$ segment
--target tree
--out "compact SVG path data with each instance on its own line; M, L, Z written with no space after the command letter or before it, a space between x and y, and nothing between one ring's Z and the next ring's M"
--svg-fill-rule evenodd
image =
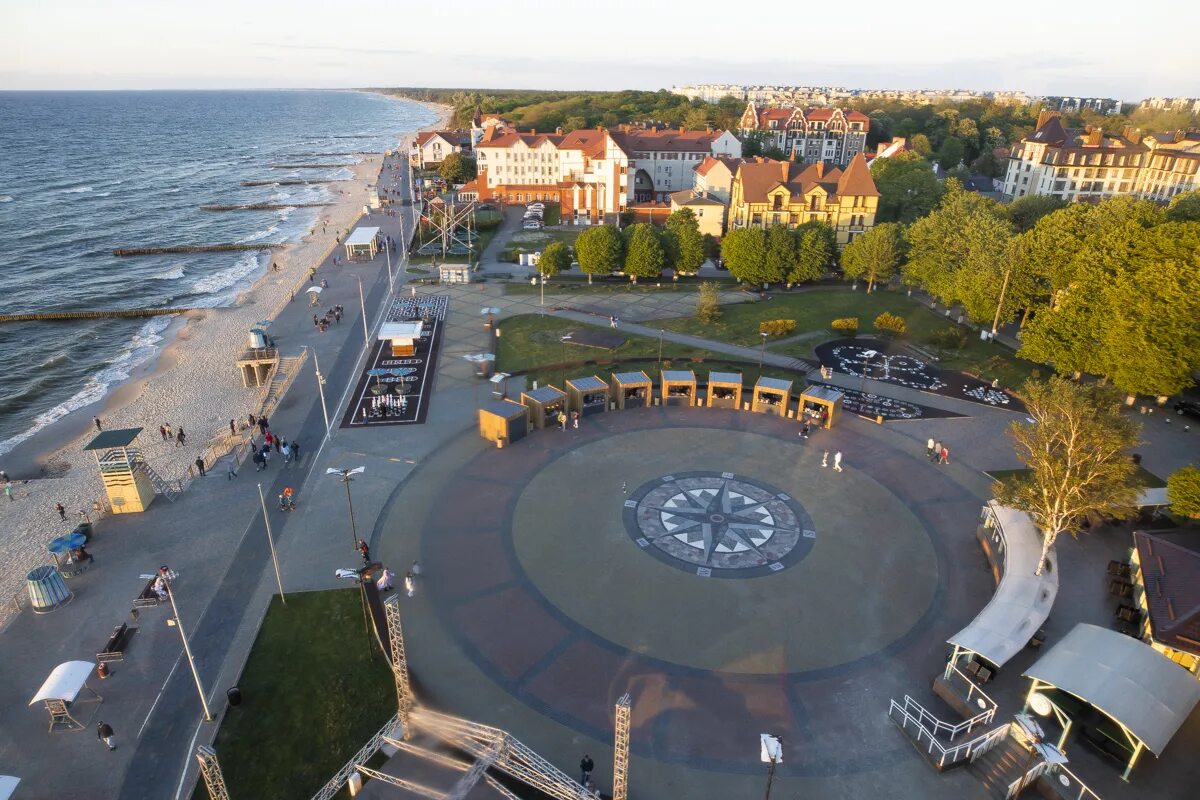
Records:
M1200 190L1178 194L1171 202L1167 212L1167 218L1174 222L1200 222Z
M1010 220L1019 234L1033 229L1040 219L1067 206L1066 201L1051 196L1039 195L1027 195L1013 201L1006 209Z
M780 283L787 277L794 267L797 255L797 243L792 231L782 224L773 224L766 231L766 257L764 263L764 282L771 283Z
M460 153L455 152L448 155L442 162L438 170L439 176L449 184L455 184L464 183L476 177L476 164L474 160Z
M627 230L627 241L624 270L635 284L639 278L654 278L660 276L666 261L666 255L657 229L652 223L636 223Z
M573 115L565 119L562 125L563 129L568 132L575 130L587 128L588 126L586 118L580 115Z
M922 133L916 133L911 139L912 150L924 159L929 159L933 154L933 148L928 136Z
M768 280L765 269L767 251L766 232L760 228L742 228L729 231L723 238L721 244L721 252L727 269L734 278L745 283L760 284Z
M719 289L718 285L712 281L703 281L699 287L696 310L696 319L704 325L713 325L719 320L721 315Z
M1051 547L1063 531L1078 536L1089 517L1123 517L1132 512L1138 488L1135 478L1135 466L1127 451L1138 443L1140 426L1122 413L1119 396L1109 387L1081 384L1054 375L1048 382L1028 381L1023 389L1028 413L1035 423L1013 422L1008 430L1019 459L1026 465L1029 473L997 483L996 498L1000 503L1028 513L1041 530L1043 545L1036 574L1040 575Z
M793 266L787 275L788 283L795 284L818 280L827 270L836 253L836 235L830 226L822 222L813 220L802 224L795 231L796 243L796 258Z
M904 239L903 226L897 223L883 223L876 226L846 246L842 253L841 262L844 274L853 280L864 279L867 283L867 292L870 293L877 281L886 282L892 277L903 258L906 244Z
M937 159L942 168L948 171L953 169L959 165L964 159L966 155L966 148L961 139L951 136L946 139L938 150Z
M668 264L677 274L694 275L703 264L707 256L705 242L699 231L698 222L693 211L689 208L683 208L671 213L665 224L665 240L668 256Z
M1167 496L1171 511L1176 514L1192 519L1200 519L1200 468L1193 466L1185 466L1170 475L1167 480Z
M877 158L872 162L871 171L880 196L876 222L896 221L907 224L927 214L936 207L943 193L943 188L932 171L929 163L915 152L905 152L886 158Z
M704 130L711 125L711 121L709 113L705 108L693 108L686 113L683 119L683 127L689 130Z
M623 259L623 239L617 228L611 225L602 225L589 228L581 233L575 243L575 252L581 268L588 276L589 285L592 281L592 275L610 275L621 267Z
M550 277L570 268L571 262L571 256L566 245L561 242L551 242L543 251L538 261L537 267L542 276Z

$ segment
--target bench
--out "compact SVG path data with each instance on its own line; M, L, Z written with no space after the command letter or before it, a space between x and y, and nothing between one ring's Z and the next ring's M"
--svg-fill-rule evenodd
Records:
M112 633L101 651L97 653L96 659L100 663L106 663L123 660L125 650L138 628L129 626L127 622L114 627Z
M157 578L151 578L142 591L135 599L132 606L134 611L141 608L149 608L158 606L163 601L154 590L154 585Z

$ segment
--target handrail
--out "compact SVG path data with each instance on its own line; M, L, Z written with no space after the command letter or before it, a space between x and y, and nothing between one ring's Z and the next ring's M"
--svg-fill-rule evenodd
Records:
M1089 787L1077 776L1067 768L1065 764L1054 764L1047 770L1046 774L1053 775L1060 773L1068 777L1069 780L1073 782L1071 786L1063 787L1066 788L1078 788L1078 792L1075 796L1077 800L1101 800L1100 796Z
M903 706L891 698L888 714L893 717L893 710L901 714L901 727L906 730L910 721L916 729L915 742L920 746L923 736L928 739L927 754L933 755L936 750L936 760L939 770L966 760L973 760L990 749L999 741L1008 735L1009 725L998 727L971 740L951 747L946 747L935 735L923 725L921 719L910 712L907 706L911 705L925 711L907 695ZM937 720L930 715L931 719Z
M994 717L996 709L996 704L987 698L990 704L989 708L969 719L954 725L945 722L939 719L909 696L905 695L905 707L914 706L918 711L918 718L924 726L928 720L932 725L932 733L936 735L942 732L952 741L959 735L965 732L969 732L978 725L990 723Z
M951 662L943 675L948 684L952 676L956 675L968 686L966 700L969 705L976 694L985 702L984 710L955 727L960 728L964 727L968 732L978 724L986 724L991 722L999 705L964 673ZM952 740L955 735L951 735Z

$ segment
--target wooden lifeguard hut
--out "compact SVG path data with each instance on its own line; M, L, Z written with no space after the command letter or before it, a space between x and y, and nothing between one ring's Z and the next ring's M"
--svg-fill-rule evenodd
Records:
M114 514L143 512L153 501L156 494L156 481L161 484L161 480L145 462L139 448L133 445L143 428L133 428L104 431L97 435L83 450L94 452L103 483Z
M530 413L529 407L506 399L487 401L479 410L479 430L482 438L503 447L524 437L528 432Z
M694 406L697 390L697 381L694 372L689 370L662 370L661 375L661 401L664 406Z
M652 402L653 384L650 378L643 371L612 373L613 400L616 408L622 410L626 408L649 407Z
M270 340L261 328L254 328L249 332L248 345L237 357L237 363L244 387L251 388L263 386L269 382L272 371L279 366L279 352L275 347L269 346Z
M755 384L751 407L752 412L775 414L787 418L789 410L792 381L765 377L760 377Z
M711 408L721 408L737 410L740 408L743 380L742 375L738 373L716 372L709 372L707 387L707 405Z
M565 410L566 393L556 387L547 385L539 388L525 391L521 395L521 403L528 407L532 422L535 428L541 429L546 427L548 422L553 425L558 414Z
M607 411L609 402L610 390L609 386L597 376L585 376L566 380L567 402L568 411L576 411L582 416L586 416Z
M799 403L798 416L817 420L820 425L827 429L832 428L836 417L841 413L844 397L842 392L832 387L820 385L811 385L802 392Z

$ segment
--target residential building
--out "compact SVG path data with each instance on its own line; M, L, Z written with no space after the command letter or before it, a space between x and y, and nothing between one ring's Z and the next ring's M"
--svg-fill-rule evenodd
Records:
M1139 131L1127 129L1120 135L1111 135L1098 128L1066 129L1056 112L1042 111L1034 132L1012 148L1002 194L1012 198L1033 195L1053 196L1068 201L1093 201L1128 194L1164 202L1182 192L1200 188L1200 134L1155 134L1143 137Z
M912 150L912 144L904 137L894 137L891 141L877 143L875 154L866 153L866 157L869 164L878 158L887 158L903 152L907 152Z
M1138 106L1138 110L1152 110L1181 111L1200 116L1200 98L1186 97L1155 97L1143 100Z
M718 239L723 235L725 222L726 204L715 199L689 190L682 190L671 195L670 212L674 212L684 208L690 208L696 217L700 235L710 235Z
M436 168L450 153L463 152L470 155L472 150L472 139L469 131L457 130L433 130L420 132L415 139L413 148L410 152L410 163L421 168Z
M833 108L759 107L752 101L747 104L739 124L741 134L758 134L764 137L763 146L777 148L790 157L806 163L824 162L844 166L865 149L866 138L870 123L869 117L861 112Z
M729 203L732 181L743 159L724 156L709 156L704 159L693 174L692 190L695 194L715 199L724 204Z
M1132 604L1140 614L1140 620L1133 619L1135 634L1156 650L1194 675L1200 675L1200 553L1196 549L1195 534L1151 533L1136 531L1131 556L1131 578L1135 586Z
M476 144L483 139L487 130L495 128L498 133L516 130L514 125L499 114L483 114L477 109L472 119L471 134L472 142Z
M748 159L740 165L733 182L728 217L730 228L761 227L782 224L792 228L813 220L824 222L835 230L839 247L844 246L874 226L879 196L864 155L860 153L845 168L829 167L823 162L811 164L763 159Z
M997 103L1028 105L1040 99L1015 90L981 91L958 89L926 89L910 90L888 89L847 89L843 87L815 86L780 86L717 84L697 84L672 87L671 92L714 104L726 97L763 104L806 106L834 106L852 99L873 100L896 100L912 104L923 105L938 103L990 100Z
M1062 113L1078 113L1084 110L1088 110L1107 115L1115 115L1120 113L1122 105L1121 100L1109 98L1056 96L1047 96L1042 98L1042 103L1045 108Z

